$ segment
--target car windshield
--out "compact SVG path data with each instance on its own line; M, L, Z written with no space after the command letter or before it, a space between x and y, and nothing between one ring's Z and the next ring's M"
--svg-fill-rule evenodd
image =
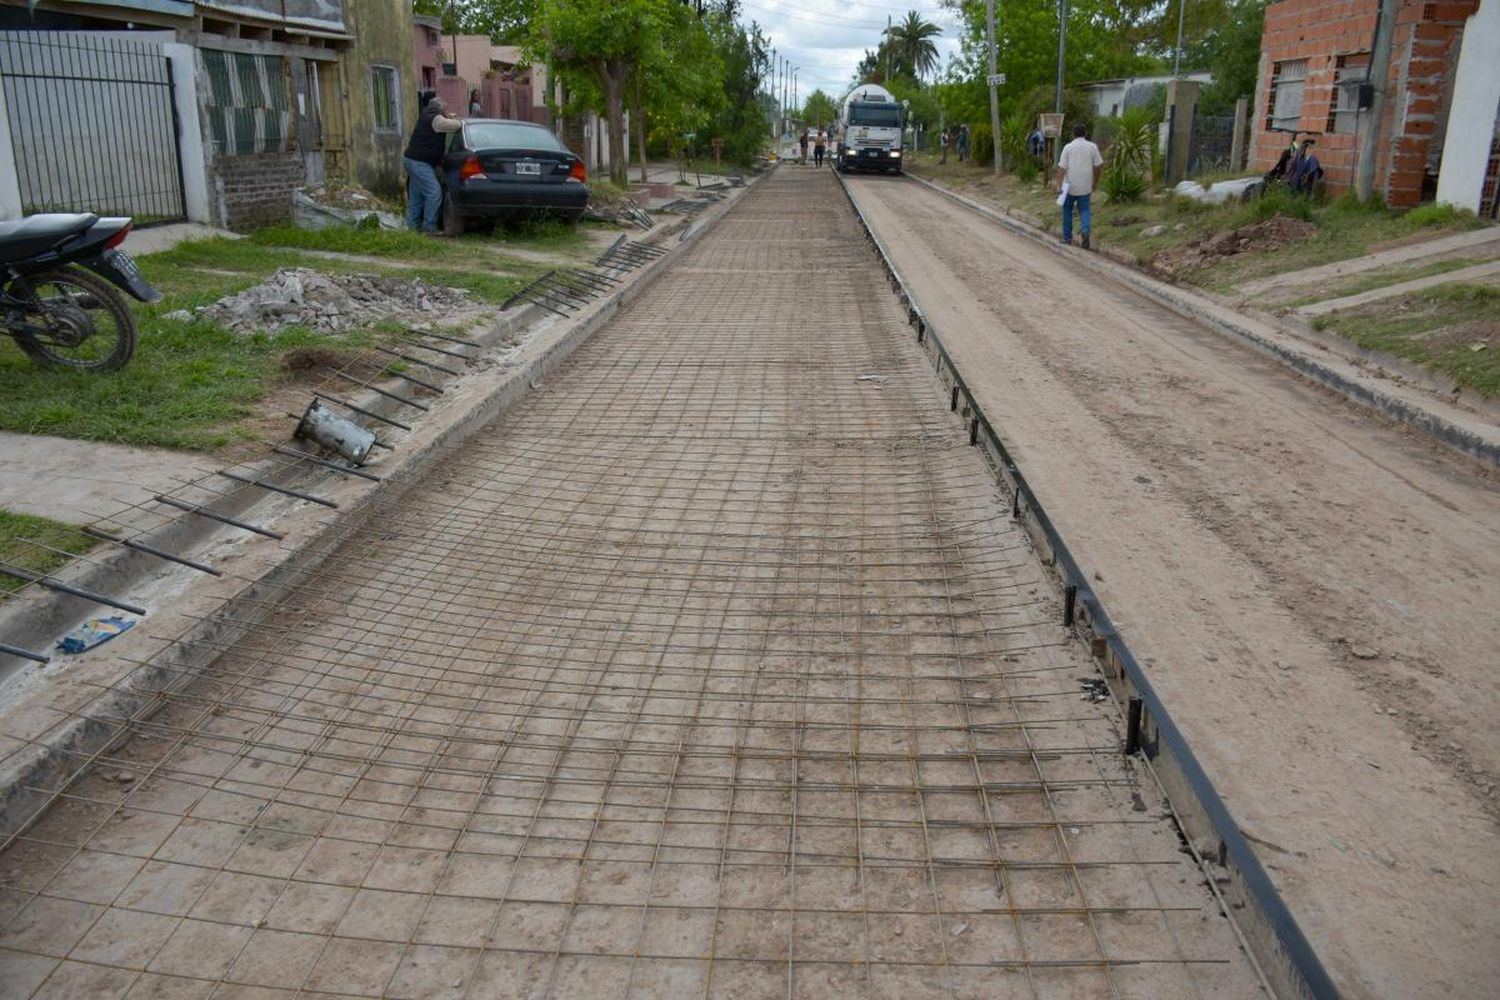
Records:
M527 124L491 122L491 123L470 123L466 129L470 147L477 149L507 149L560 150L565 149L557 138L545 128Z
M853 125L884 127L897 127L900 123L900 108L895 104L872 105L851 105L849 123Z

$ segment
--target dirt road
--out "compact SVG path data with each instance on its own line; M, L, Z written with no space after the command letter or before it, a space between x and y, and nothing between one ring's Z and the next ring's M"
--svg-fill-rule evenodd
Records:
M1500 644L1500 495L1493 481L1263 359L911 181L862 177L850 186L974 391L1096 585L1332 973L1353 997L1483 996L1500 980L1500 737L1500 678L1493 661Z
M1151 788L1121 754L1118 713L1079 690L1097 672L1061 623L1055 595L962 426L950 413L829 174L784 171L758 184L698 244L531 395L335 552L307 584L243 623L250 633L128 729L127 744L93 764L0 859L0 996L34 995L505 997L1245 998L1262 996L1259 981Z

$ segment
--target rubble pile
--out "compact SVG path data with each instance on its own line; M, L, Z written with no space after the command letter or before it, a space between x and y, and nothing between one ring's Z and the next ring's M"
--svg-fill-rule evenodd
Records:
M1203 235L1182 246L1162 251L1151 261L1155 267L1170 274L1209 265L1221 258L1243 253L1273 250L1314 235L1318 230L1312 223L1278 215L1259 222L1231 230Z
M295 325L322 332L337 332L383 319L428 320L442 313L469 305L468 290L433 285L418 278L407 279L357 274L329 274L306 268L281 268L262 283L193 311L192 318L203 319L239 332L275 331Z

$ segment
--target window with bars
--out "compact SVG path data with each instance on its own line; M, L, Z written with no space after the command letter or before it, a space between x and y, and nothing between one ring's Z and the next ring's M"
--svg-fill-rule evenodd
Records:
M1266 129L1290 131L1299 130L1304 90L1307 73L1307 59L1278 62L1274 64L1267 110Z
M1325 131L1331 133L1353 133L1357 130L1361 87L1367 82L1369 73L1370 52L1341 55L1336 57L1334 69L1334 89Z
M371 65L372 99L375 131L380 132L400 131L398 78L396 68L387 66Z
M283 57L205 49L198 50L208 85L205 107L212 141L217 155L229 156L281 151L290 148L291 120L286 63Z

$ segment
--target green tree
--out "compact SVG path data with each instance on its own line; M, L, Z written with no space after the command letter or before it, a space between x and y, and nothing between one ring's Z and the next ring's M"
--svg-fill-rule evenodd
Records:
M1225 114L1231 112L1236 101L1243 96L1253 98L1258 73L1266 0L1236 0L1227 5L1219 22L1208 26L1197 44L1186 49L1184 66L1212 70L1214 77L1212 83L1205 87L1199 105L1202 114Z
M909 11L903 21L887 30L887 42L892 48L892 54L897 58L901 72L921 80L938 68L938 52L933 39L942 34L941 27L925 19L916 11Z
M804 121L814 125L821 125L831 122L838 117L838 107L833 98L820 89L815 89L807 98L799 116Z
M656 53L662 37L672 28L676 6L674 0L610 0L609 4L594 0L538 0L527 49L534 60L544 62L568 84L588 80L596 87L608 124L608 143L611 181L623 186L626 181L624 122L628 86L635 71Z

